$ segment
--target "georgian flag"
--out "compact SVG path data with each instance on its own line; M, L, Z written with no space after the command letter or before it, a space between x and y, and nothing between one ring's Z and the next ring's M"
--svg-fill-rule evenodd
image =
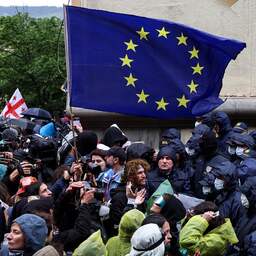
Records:
M6 105L1 114L1 116L8 118L13 118L17 119L21 117L21 113L27 110L28 109L23 97L22 96L18 88L17 88L9 101Z

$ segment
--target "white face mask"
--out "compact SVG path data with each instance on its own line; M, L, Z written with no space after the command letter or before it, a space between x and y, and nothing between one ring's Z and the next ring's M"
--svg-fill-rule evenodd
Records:
M195 153L195 149L191 149L187 147L185 147L185 149L186 153L190 156L193 156Z
M195 122L195 127L196 127L202 123L198 121Z
M241 201L242 205L246 208L249 208L249 202L247 198L243 193L241 196Z
M216 190L222 190L224 187L224 181L220 179L216 178L214 182L214 186Z
M238 147L240 146L236 147L236 154L237 156L241 156L243 154L244 150L244 148L242 147Z
M228 146L228 153L231 155L235 155L236 153L236 148L231 146Z
M209 194L211 192L211 188L208 186L203 186L202 189L202 193L205 195Z

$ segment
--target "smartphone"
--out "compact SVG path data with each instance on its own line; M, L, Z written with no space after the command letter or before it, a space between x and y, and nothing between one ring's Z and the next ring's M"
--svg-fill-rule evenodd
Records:
M217 212L214 212L213 216L214 218L219 216L219 211L215 211Z

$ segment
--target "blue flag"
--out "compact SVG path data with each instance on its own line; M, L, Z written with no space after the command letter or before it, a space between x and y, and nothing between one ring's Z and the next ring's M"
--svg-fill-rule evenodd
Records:
M223 103L219 96L225 70L231 59L235 59L238 54L246 47L246 43L215 36L177 23L129 15L69 6L65 6L67 41L68 64L70 99L70 106L140 116L169 119L190 117L207 113Z

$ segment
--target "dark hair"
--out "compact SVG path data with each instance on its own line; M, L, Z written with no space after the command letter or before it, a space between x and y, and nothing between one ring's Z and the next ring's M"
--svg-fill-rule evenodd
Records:
M156 224L160 227L158 228L162 228L162 226L163 226L165 222L167 222L166 218L160 214L156 213L155 213L148 215L143 221L141 225L141 226L152 223L155 224Z
M219 210L217 205L214 203L210 201L206 201L204 202L203 202L193 208L193 215L199 215L204 213L208 211L212 211L215 212ZM218 216L208 221L209 225L205 232L205 234L209 232L213 229L225 223L225 219L221 216Z
M39 195L39 193L40 187L42 183L41 182L37 182L33 184L32 184L26 188L24 194L23 192L22 197L26 197L35 195Z
M63 164L63 165L58 166L54 171L52 180L52 184L57 181L57 180L63 176L65 170L69 171L70 167L66 165Z
M1 182L0 183L0 198L3 202L8 204L10 199L10 196L7 188L5 184Z

